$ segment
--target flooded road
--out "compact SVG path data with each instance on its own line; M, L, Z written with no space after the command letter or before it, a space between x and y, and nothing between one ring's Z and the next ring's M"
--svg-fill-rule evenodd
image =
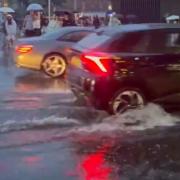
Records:
M64 79L51 79L39 72L35 72L27 70L17 69L14 65L11 58L1 56L0 63L0 180L17 180L21 179L32 180L47 180L51 179L56 180L139 180L180 180L180 146L179 142L180 136L180 119L178 115L167 113L160 107L154 104L150 104L142 110L138 110L127 112L126 114L109 117L105 112L96 111L90 107L85 107L77 102Z

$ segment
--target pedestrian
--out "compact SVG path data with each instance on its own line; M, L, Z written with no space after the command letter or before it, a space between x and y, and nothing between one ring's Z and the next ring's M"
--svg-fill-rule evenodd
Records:
M100 25L101 27L105 27L106 26L105 22L105 18L103 17L101 17L100 20Z
M7 14L5 12L2 16L2 20L1 24L2 30L0 34L1 48L2 49L6 48L6 43L7 41L6 36L7 36L6 27L5 28Z
M33 13L32 10L31 12L27 12L29 13L25 16L23 24L23 30L25 34L26 37L30 37L33 36L34 32L33 31L33 16L32 18Z
M46 32L49 22L48 18L43 14L41 16L41 33L44 34Z
M17 25L15 21L12 16L13 15L8 14L6 18L5 27L5 29L7 34L6 38L7 38L8 47L12 47L16 38L17 30Z
M121 21L117 18L115 13L113 13L110 17L109 21L108 26L117 26L121 25Z
M93 19L93 24L96 29L98 29L100 26L100 21L98 17L99 16L95 16Z
M83 26L85 27L90 26L88 17L84 17L83 20Z
M41 34L41 13L39 12L34 12L33 15L33 30L34 34L32 35L36 36L40 36Z
M70 26L76 26L75 20L73 16L67 13L66 12L64 16L63 27Z
M59 27L63 27L64 20L63 22L64 18L61 16L59 16L58 19L58 23L57 23Z
M47 27L46 32L46 33L55 31L59 29L60 25L59 24L61 23L58 22L58 18L55 14L51 19ZM63 25L63 22L62 23Z

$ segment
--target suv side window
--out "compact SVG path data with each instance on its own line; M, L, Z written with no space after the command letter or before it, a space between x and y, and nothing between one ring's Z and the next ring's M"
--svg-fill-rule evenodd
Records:
M133 32L122 34L121 33L120 37L109 44L108 51L117 53L120 52L124 52L141 53L146 52L147 47L149 43L149 37L146 33L142 31L143 32Z
M166 43L166 35L164 31L160 30L153 30L148 32L147 32L150 38L149 44L147 49L147 53L162 53L167 51L165 50L167 50L165 45Z
M179 52L180 54L180 32L178 32L174 30L161 30L157 31L153 31L149 33L150 39L149 45L147 51L147 52L152 53L177 53Z
M77 42L84 38L86 36L92 32L89 31L80 31L76 32L72 32L65 35L58 40L72 42Z
M170 32L172 33L168 33L167 36L166 46L171 49L172 52L178 52L176 51L180 52L180 32Z
M134 32L122 34L121 35L120 37L109 44L107 50L110 52L116 53L121 52L140 53L180 53L180 31L174 30L149 30L151 31L146 31Z

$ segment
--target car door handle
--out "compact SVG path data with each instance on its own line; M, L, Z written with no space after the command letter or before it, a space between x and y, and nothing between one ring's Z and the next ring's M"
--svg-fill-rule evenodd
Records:
M139 60L145 61L143 60L148 61L152 59L149 57L135 57L134 60L137 61L141 61Z
M141 58L139 57L135 57L134 60L137 61L141 60Z

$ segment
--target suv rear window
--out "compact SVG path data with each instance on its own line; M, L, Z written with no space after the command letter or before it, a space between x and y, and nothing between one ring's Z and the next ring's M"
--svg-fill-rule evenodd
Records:
M109 40L110 38L110 37L104 34L99 35L96 33L94 33L86 37L79 42L78 43L79 46L89 49L93 49L98 47L102 44Z

